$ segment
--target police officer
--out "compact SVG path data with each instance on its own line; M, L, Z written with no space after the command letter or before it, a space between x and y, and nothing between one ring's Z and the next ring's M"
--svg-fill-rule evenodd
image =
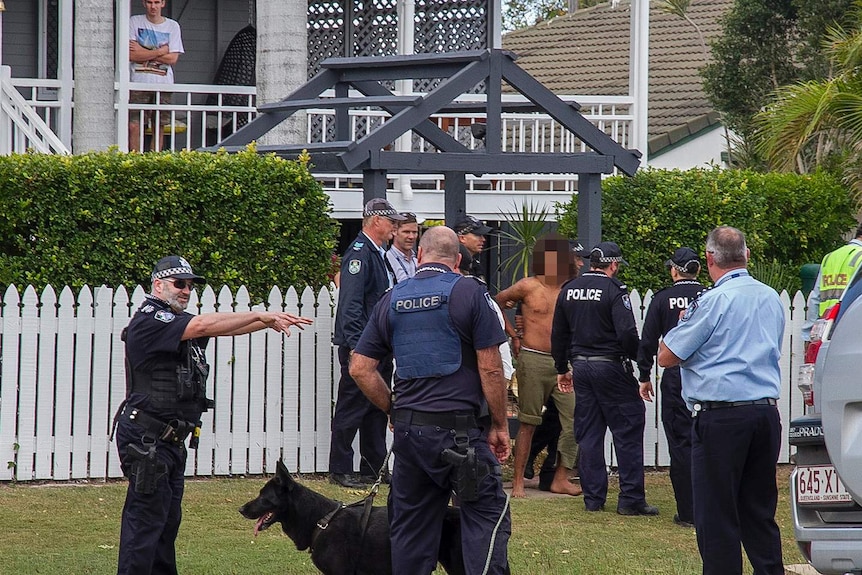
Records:
M575 435L580 448L579 469L586 511L600 511L604 509L608 484L604 451L604 439L607 429L611 430L618 461L620 492L616 513L623 515L658 515L658 509L646 503L644 490L643 437L645 422L645 408L629 361L637 356L638 334L626 286L615 278L620 265L625 263L618 245L612 242L601 242L590 252L590 270L563 285L556 303L552 331L552 349L560 390L568 393L574 389L577 399L575 410Z
M386 267L384 246L393 238L396 222L406 221L406 217L398 213L386 199L376 197L364 205L362 230L342 258L333 343L338 346L338 356L341 372L334 415L332 419L329 469L331 482L346 487L354 488L373 483L381 469L386 455L386 415L368 401L349 374L349 358L355 349L372 309L384 292L393 285L394 278ZM358 431L361 457L359 476L354 473L354 451L352 445ZM391 359L384 359L379 366L386 381L391 380L392 368Z
M807 345L810 340L810 331L815 321L830 307L838 302L856 270L862 263L862 223L857 228L855 238L840 248L829 253L823 258L815 284L808 297L806 319L802 329L802 336Z
M481 264L480 255L486 242L486 237L493 229L486 225L482 221L475 217L470 215L465 215L456 221L452 228L458 235L460 245L459 250L463 259L469 261L468 274L477 277L484 279L481 272Z
M281 312L251 312L192 314L186 312L193 284L205 282L204 278L195 274L186 259L173 255L158 260L153 270L151 290L123 333L126 349L126 397L115 417L117 447L123 472L130 479L122 516L119 552L118 575L176 574L175 541L180 523L187 452L185 441L191 434L190 447L196 447L201 414L213 405L206 397L206 381L209 370L204 353L209 337L224 335L239 335L267 328L289 335L289 327L295 325L301 328L312 320Z
M637 360L639 370L640 394L645 401L652 401L653 390L651 375L660 337L664 337L671 328L676 326L681 314L705 287L695 279L702 268L697 253L687 247L681 247L674 252L673 257L665 262L673 281L673 285L657 292L651 302L644 322ZM665 431L671 460L670 473L677 509L672 521L683 527L693 527L692 491L691 482L691 414L681 395L681 381L679 367L665 369L661 378L661 418Z
M694 413L692 433L692 480L694 499L694 519L704 575L743 575L742 547L746 552L756 575L784 575L780 531L775 519L778 497L776 470L781 441L780 415L776 406L781 387L780 359L786 312L776 291L751 277L746 268L750 255L743 232L733 227L719 227L709 233L706 244L707 269L715 285L694 301L660 344L658 362L662 367L681 366L683 398Z
M511 525L506 496L502 488L500 464L511 454L506 413L506 389L498 347L507 340L483 284L453 272L460 260L457 236L449 227L432 227L421 237L418 254L420 266L415 277L399 283L378 303L356 349L350 371L365 394L390 417L394 427L394 462L389 507L393 575L427 575L436 568L443 519L453 488L460 499L462 537L466 574L482 574L488 560L488 574L508 573L507 548ZM389 389L377 370L378 363L394 352L397 369L393 403ZM483 422L479 416L485 402L490 415L490 423Z

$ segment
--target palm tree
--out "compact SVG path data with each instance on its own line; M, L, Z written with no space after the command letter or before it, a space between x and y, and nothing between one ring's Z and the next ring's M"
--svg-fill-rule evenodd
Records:
M846 182L855 188L857 197L862 195L862 175L859 165L862 160L862 0L855 0L852 18L859 24L851 29L831 28L828 33L825 51L830 59L833 75L825 80L803 82L782 87L776 91L773 102L755 117L757 146L774 169L805 173L834 161L839 161Z

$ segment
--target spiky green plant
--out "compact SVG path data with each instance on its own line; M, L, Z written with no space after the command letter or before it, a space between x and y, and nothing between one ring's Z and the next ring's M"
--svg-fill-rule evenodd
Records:
M532 201L523 203L519 208L513 200L512 204L513 210L507 212L500 210L501 217L509 224L511 231L501 230L500 235L503 239L509 241L515 249L512 255L502 262L501 269L512 271L512 283L529 275L529 264L533 249L537 240L545 231L551 210L546 206L542 206Z

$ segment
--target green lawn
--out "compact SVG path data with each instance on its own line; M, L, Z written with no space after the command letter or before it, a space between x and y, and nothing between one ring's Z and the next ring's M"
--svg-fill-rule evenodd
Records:
M616 490L613 478L606 513L585 513L582 498L533 498L512 501L513 534L508 547L513 574L619 575L624 574L694 575L701 572L694 532L673 525L673 494L665 471L647 474L647 500L661 509L660 517L622 517L615 514ZM0 486L0 525L4 526L0 543L0 573L61 575L106 574L115 572L120 517L125 491L125 482ZM275 527L255 538L252 529L254 524L238 515L237 508L256 495L266 478L196 480L187 482L183 521L178 542L178 563L183 575L316 574L307 552L298 552L290 540ZM794 542L789 516L787 483L790 467L780 468L781 498L778 517L783 537L786 564L803 562ZM320 479L307 478L303 483L318 491L347 502L360 499L364 493L335 487ZM385 503L384 490L377 499Z

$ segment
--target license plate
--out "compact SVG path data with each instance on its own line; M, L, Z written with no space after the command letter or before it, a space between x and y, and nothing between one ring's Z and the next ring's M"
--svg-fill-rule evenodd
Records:
M833 466L829 465L820 466L797 466L796 483L797 502L801 504L846 503L853 503L852 496L847 491Z

